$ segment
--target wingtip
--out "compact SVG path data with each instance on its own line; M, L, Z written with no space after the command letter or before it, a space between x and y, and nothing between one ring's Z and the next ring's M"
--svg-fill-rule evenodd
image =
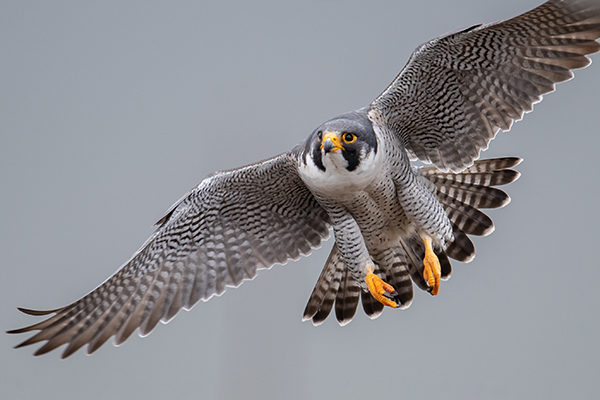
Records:
M46 346L43 346L41 347L33 353L33 356L37 357L45 354L49 352L51 350L46 350L44 347Z
M33 337L30 338L14 346L15 349L17 349L28 346L29 345L36 343L38 341L33 340Z
M67 347L62 353L60 357L63 360L70 356L71 355L78 350L73 348Z
M18 310L23 313L30 315L37 316L47 315L58 311L61 309L45 310L39 310L29 309L21 307L17 307L17 311Z

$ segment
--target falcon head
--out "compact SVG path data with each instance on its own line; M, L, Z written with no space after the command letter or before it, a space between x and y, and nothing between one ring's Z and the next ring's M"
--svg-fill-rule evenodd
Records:
M337 170L344 169L350 172L355 171L360 172L367 161L374 157L377 152L377 140L371 123L365 113L359 111L341 115L320 125L308 139L306 152L316 167L326 173L328 168Z
M360 110L342 115L320 125L309 137L306 142L299 167L300 175L307 186L323 194L335 197L355 190L359 190L371 184L384 168L384 163L381 156L378 152L378 141L372 125L364 110Z

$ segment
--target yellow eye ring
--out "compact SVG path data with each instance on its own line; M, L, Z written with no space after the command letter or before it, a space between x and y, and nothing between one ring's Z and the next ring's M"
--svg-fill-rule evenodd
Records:
M353 143L357 140L357 136L355 134L349 133L344 133L342 136L344 143L349 144Z

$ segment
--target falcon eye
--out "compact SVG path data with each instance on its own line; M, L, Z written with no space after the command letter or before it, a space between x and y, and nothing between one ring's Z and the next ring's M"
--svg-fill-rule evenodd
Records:
M318 131L317 135L319 140L321 141L322 139L322 131Z
M357 140L357 136L353 134L349 133L345 133L343 136L343 140L346 144L350 144L355 142Z

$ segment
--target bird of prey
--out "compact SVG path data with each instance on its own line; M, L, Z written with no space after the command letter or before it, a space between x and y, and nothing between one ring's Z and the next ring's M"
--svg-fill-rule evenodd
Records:
M9 333L38 332L16 347L46 341L34 354L43 354L65 344L64 358L85 345L90 354L114 335L116 344L122 343L136 330L146 336L160 321L167 322L179 312L256 276L257 271L310 253L334 232L334 245L306 306L303 317L318 325L334 310L340 325L351 321L360 301L367 316L377 317L385 307L407 308L413 299L413 284L435 295L451 271L450 258L468 263L474 256L474 247L468 235L487 235L493 231L493 221L479 209L505 206L510 197L496 187L514 181L520 174L512 169L521 161L517 157L478 160L480 154L500 130L506 131L548 93L555 89L555 84L573 78L572 70L589 65L588 55L600 50L600 0L551 0L530 11L503 22L476 26L429 41L416 49L402 71L385 90L366 107L335 117L316 128L304 143L283 154L242 168L214 173L176 202L159 222L156 230L137 252L112 276L84 297L64 307L48 311L20 310L30 315L48 315L45 320Z

